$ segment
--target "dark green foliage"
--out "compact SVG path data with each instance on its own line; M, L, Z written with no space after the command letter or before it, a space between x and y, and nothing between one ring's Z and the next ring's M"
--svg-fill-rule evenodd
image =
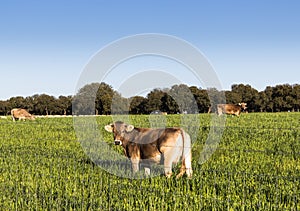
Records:
M185 113L199 113L216 112L216 104L223 103L230 103L237 104L241 102L247 102L247 112L280 112L285 111L295 112L300 112L300 84L293 85L285 84L273 87L269 86L263 91L257 91L249 85L239 84L232 85L231 90L223 91L219 91L214 88L202 89L195 86L189 87L183 84L173 86L169 89L153 89L146 97L136 96L131 97L128 99L123 97L109 85L103 82L88 84L81 88L75 96L59 96L59 98L45 94L31 96L26 98L19 96L13 97L6 101L0 101L0 115L8 115L12 108L24 108L36 115L46 115L57 114L61 115L80 114L88 115L95 114L101 115L120 114L149 114L154 111L159 110L170 114ZM225 95L226 99L222 97Z

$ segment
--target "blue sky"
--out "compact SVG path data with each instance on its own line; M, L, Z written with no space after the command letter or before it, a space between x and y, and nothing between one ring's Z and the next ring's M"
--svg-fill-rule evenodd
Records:
M44 93L56 96L73 94L82 71L93 55L105 46L114 41L123 37L143 33L160 33L175 36L185 40L199 49L208 59L214 68L224 89L230 89L232 84L240 83L249 84L258 90L263 90L266 86L287 83L291 84L300 83L300 1L293 0L283 1L260 0L244 1L235 0L221 1L129 1L95 1L60 1L54 0L42 1L22 0L1 1L0 12L0 66L1 80L0 99L5 100L15 96L30 96ZM182 78L182 82L191 85L196 85L192 77L188 75ZM118 86L118 81L111 81L112 86Z

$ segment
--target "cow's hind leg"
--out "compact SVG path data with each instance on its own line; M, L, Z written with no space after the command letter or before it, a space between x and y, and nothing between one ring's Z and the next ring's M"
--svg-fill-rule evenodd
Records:
M168 150L168 151L164 153L164 172L166 177L169 178L172 176L172 168L173 158L173 154L172 150Z
M176 177L177 179L181 177L186 173L188 178L191 178L192 176L192 170L191 159L191 155L190 153L186 155L185 156L182 160L182 162L179 174Z
M172 176L172 164L177 164L180 158L180 154L181 154L182 147L177 145L178 146L175 146L169 147L169 149L165 151L164 156L164 168L166 177L169 178ZM185 171L185 167L183 167L184 169ZM180 171L183 170L182 168Z
M182 177L186 170L185 162L183 160L182 163L179 174L177 174L176 179L177 179L181 177Z
M184 146L182 150L183 150L182 157L182 163L181 167L180 172L177 176L177 178L181 177L184 173L186 173L188 178L191 178L192 176L192 162L191 145L190 136L184 132L185 142Z
M191 155L191 151L186 157L184 161L185 165L185 171L187 175L188 178L191 178L193 173L192 168Z

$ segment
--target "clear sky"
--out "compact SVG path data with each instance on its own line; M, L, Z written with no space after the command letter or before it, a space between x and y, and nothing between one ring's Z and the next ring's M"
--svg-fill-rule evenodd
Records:
M264 90L265 86L287 83L291 84L300 83L300 0L260 0L242 1L238 0L184 1L170 1L154 0L150 1L114 0L71 1L53 0L40 1L32 0L11 0L1 2L0 11L0 99L5 100L15 96L30 96L44 93L56 96L74 94L77 82L83 69L93 55L105 46L114 41L123 37L143 33L158 33L167 34L181 38L198 48L209 60L213 66L224 89L230 89L232 84L240 83L249 84L258 90ZM192 78L187 77L182 79L187 85L195 85ZM113 81L108 81L114 87Z

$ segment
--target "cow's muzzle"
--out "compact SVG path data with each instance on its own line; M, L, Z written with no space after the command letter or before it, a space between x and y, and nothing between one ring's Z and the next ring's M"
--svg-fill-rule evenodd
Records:
M120 140L115 140L114 143L116 145L122 145L122 141Z

